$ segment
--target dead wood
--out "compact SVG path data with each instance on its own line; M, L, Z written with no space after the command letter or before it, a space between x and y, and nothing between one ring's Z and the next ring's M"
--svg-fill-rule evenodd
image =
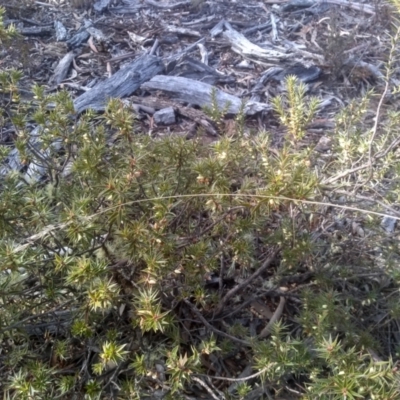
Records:
M211 85L182 77L177 77L158 75L142 85L140 88L151 91L161 91L183 102L201 107L208 106L212 103L212 93L215 92L215 99L219 108L222 109L227 106L227 114L238 114L242 107L243 101L238 97L227 93ZM246 115L253 115L262 111L268 111L272 108L267 104L250 101L245 103L244 111Z
M162 3L151 0L145 0L145 3L154 7L162 9L173 9L180 8L183 6L189 6L191 5L191 1L186 1L174 3L175 2Z
M270 48L261 47L250 42L245 36L233 29L229 23L225 21L224 25L226 29L223 33L224 37L228 39L232 46L232 50L246 58L252 61L257 63L261 63L265 65L272 65L280 61L288 59L290 55L281 50L279 50L275 47L271 45Z
M151 109L157 110L170 107L173 107L176 113L188 119L193 121L201 126L206 132L212 136L217 136L217 132L215 128L213 123L210 118L206 116L202 110L197 110L191 107L186 107L178 103L171 100L162 99L158 97L153 96L149 97L143 97L131 96L130 98L131 104L134 108L140 111L145 107L144 111L151 114Z
M212 85L219 84L235 84L235 79L231 76L224 75L219 73L213 68L209 66L205 63L197 60L189 56L184 56L178 61L169 63L166 72L171 76L176 76L183 77L191 79ZM207 56L205 48L203 49L204 56L204 61L207 61L208 56ZM205 47L199 43L199 47Z
M105 81L98 84L94 88L75 99L74 104L76 112L80 113L89 108L98 111L103 110L108 100L112 98L120 98L131 95L142 84L164 70L164 66L160 58L149 55L144 55L126 66Z
M67 76L69 71L69 69L76 54L74 51L70 51L61 59L54 71L54 75L50 78L49 83L57 85L63 81Z
M93 5L93 9L98 12L100 13L103 12L111 5L112 1L113 0L97 0Z
M50 26L44 26L40 27L29 27L20 29L18 32L24 36L39 37L44 37L49 36L52 34L53 28Z
M368 4L360 3L355 2L347 0L324 0L325 3L328 3L346 7L372 15L376 14L375 13L374 7ZM308 8L317 6L322 2L319 0L292 0L282 7L282 11L291 11L297 8Z

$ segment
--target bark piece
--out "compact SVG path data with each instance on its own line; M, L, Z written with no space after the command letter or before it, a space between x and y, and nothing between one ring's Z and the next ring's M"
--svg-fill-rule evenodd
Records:
M60 60L54 71L54 75L50 78L49 83L57 85L61 83L67 76L70 66L76 54L72 51L70 51Z
M68 35L66 27L59 21L55 21L54 24L55 31L56 35L56 40L59 41L64 41L67 39Z
M43 26L39 27L33 27L23 28L18 31L24 36L31 37L43 37L50 36L53 32L53 28L50 26Z
M75 49L79 47L83 44L86 43L90 36L90 34L85 30L87 29L83 29L79 31L72 37L67 42L67 43L70 49Z
M112 1L113 0L97 0L93 5L93 9L98 12L101 13L107 9L110 5Z

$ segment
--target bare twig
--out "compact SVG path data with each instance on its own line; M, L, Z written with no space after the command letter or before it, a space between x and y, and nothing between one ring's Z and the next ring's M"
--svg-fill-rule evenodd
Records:
M335 193L341 194L361 200L363 200L380 205L383 208L388 212L394 213L395 215L400 216L400 212L397 210L391 207L379 200L375 199L371 197L355 194L352 194L346 191L340 190Z
M223 279L225 267L224 257L223 253L220 258L220 266L219 283L219 296L221 297L223 289Z
M218 400L225 399L225 396L219 397L215 394L209 386L199 378L194 376L193 375L192 379L202 386L211 396L214 400Z
M368 181L372 177L373 155L372 156L373 145L378 129L378 125L380 121L381 111L382 106L389 89L390 80L388 74L389 76L389 72L388 71L385 87L383 92L380 98L377 108L374 125L372 130L372 134L370 138L369 144L368 157L368 166L370 170L370 175Z
M66 306L73 302L75 299L72 300L69 300L63 303L54 309L50 310L47 312L40 314L35 314L25 318L11 325L5 327L0 330L0 334L13 329L17 329L21 327L23 327L29 322L36 319L43 319L46 317L50 316L54 316L55 318L62 313L68 313L72 315L74 311L79 311L75 309L68 309ZM62 311L56 311L59 310L62 309Z
M260 332L259 337L260 339L263 338L267 337L271 332L273 325L278 321L281 316L283 312L284 306L286 301L284 297L282 296L281 295L279 304L269 322L264 329Z
M315 201L300 199L294 199L283 196L270 196L245 194L241 196L243 197L259 199L267 199L265 198L287 201L292 201L298 203L325 206L354 211L362 213L386 217L387 214L345 205L334 204L325 202ZM132 201L106 208L91 215L82 217L81 221L89 222L95 217L110 211L114 209L129 205L136 204L163 199L164 200L168 199L194 197L213 197L217 196L238 197L238 194L214 193L216 194L205 193L207 194L194 194L170 196L148 198ZM65 223L53 224L48 225L40 232L29 237L23 240L25 243L21 244L14 248L15 253L25 250L28 247L41 239L43 239L55 230L60 230L70 225L73 221L69 221ZM332 178L332 180L327 180L324 184L333 182L341 178L337 176ZM367 167L368 164L354 169L353 172ZM400 217L392 216L390 217L400 221ZM400 143L400 137L398 142ZM348 170L347 173L351 173Z
M245 381L250 380L261 375L268 370L269 367L266 367L252 375L247 376L240 378L235 378L219 377L213 376L209 378L219 380L223 381L236 382L241 382ZM198 374L196 375L204 377L209 377L208 375Z
M276 247L272 252L272 253L262 265L248 278L244 281L227 292L223 299L220 302L217 308L215 313L218 314L220 313L227 302L231 298L235 295L240 291L246 287L255 279L263 273L271 264L275 259L280 250L280 247Z
M388 63L386 77L386 82L384 90L380 98L376 112L374 126L372 130L372 133L369 144L369 157L370 179L372 175L372 146L378 130L378 125L380 121L381 111L383 104L385 98L389 90L390 81L390 77L392 73L392 64L394 60L395 56L395 52L397 48L396 44L398 43L400 36L400 27L398 27L395 35L393 39L388 60Z
M228 215L233 212L239 210L244 209L244 207L242 206L235 206L237 207L233 207L227 211L218 219L212 223L201 232L195 235L183 238L181 239L185 241L185 243L178 246L178 249L185 247L188 243L193 243L193 241L202 237L216 226L221 222L225 220Z
M203 316L196 307L191 304L188 300L184 299L183 300L197 316L203 323L204 325L217 334L221 336L225 337L242 345L246 346L250 346L250 343L244 340L237 338L222 331L221 331L210 324Z

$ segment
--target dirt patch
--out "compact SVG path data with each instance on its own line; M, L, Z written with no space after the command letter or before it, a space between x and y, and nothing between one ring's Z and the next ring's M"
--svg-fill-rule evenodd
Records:
M257 2L252 0L245 2L217 1L195 1L165 2L125 0L103 0L95 2L84 0L48 1L12 1L4 5L6 12L6 24L15 24L20 32L20 36L3 45L1 67L21 69L24 75L20 88L27 94L34 83L46 86L48 93L65 87L75 99L103 82L122 68L145 54L151 54L162 60L163 68L159 75L179 77L211 85L242 100L253 101L268 105L274 97L284 91L284 78L291 73L307 84L307 95L319 97L323 103L319 112L317 124L311 127L313 139L318 140L321 133L332 126L332 117L354 97L360 96L372 87L381 90L384 84L384 64L388 51L391 14L390 8L379 1L353 3L349 4L341 0L322 2L306 0ZM171 106L176 108L176 97L179 104L198 110L203 104L184 98L161 87L140 86L128 95L135 95L135 105L139 99L144 99L140 111L142 128L153 135L167 132L194 132L199 123L189 116L178 112L172 123L153 119L154 111ZM265 129L279 136L280 129L278 121L265 106L247 118L249 130ZM192 92L193 99L199 95ZM156 98L163 100L158 105ZM145 107L151 102L153 107Z

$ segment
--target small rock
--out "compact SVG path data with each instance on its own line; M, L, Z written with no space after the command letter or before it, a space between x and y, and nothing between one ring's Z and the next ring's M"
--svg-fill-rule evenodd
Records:
M322 136L317 144L315 148L316 151L321 152L325 152L330 150L332 145L332 140L330 137L326 136Z
M154 122L158 125L170 125L175 123L176 121L175 111L173 107L169 107L160 110L154 113Z
M393 233L395 229L397 223L397 219L394 218L389 216L386 216L382 218L381 225L384 230L388 233Z
M244 60L235 65L237 66L235 67L237 67L245 69L254 69L254 65L246 60Z

